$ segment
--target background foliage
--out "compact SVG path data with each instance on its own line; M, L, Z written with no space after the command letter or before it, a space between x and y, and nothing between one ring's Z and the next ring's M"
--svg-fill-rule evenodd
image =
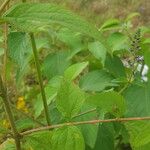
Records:
M38 76L35 64L35 58L32 51L33 47L30 36L31 32L34 33L36 47L38 53L41 73L48 106L48 115L52 125L66 124L59 128L30 133L21 138L22 149L27 150L62 150L126 150L148 150L150 147L150 125L149 121L114 122L106 123L89 123L83 124L83 122L92 120L137 117L150 117L150 84L149 80L150 54L150 34L148 8L149 1L127 1L111 1L107 0L102 2L85 0L81 1L65 0L67 1L50 1L54 4L40 3L15 4L20 1L15 1L10 3L10 9L1 16L0 21L5 21L9 24L7 32L4 28L4 24L1 24L0 37L0 72L1 76L5 76L7 83L8 96L10 100L10 104L15 120L15 124L18 131L22 135L25 131L47 125L44 112L44 108L40 91ZM0 128L0 150L15 150L15 142L11 134L11 126L7 118L1 97L0 99L0 109L1 113ZM3 36L7 33L7 62L4 66L6 52L5 37ZM67 124L71 122L78 122L78 124ZM74 13L67 9L73 9ZM60 5L54 5L55 2Z

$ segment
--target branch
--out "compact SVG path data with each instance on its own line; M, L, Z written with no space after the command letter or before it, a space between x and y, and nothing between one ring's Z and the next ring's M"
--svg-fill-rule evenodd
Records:
M21 150L20 137L20 135L17 130L14 119L10 106L9 100L8 97L7 89L4 84L2 79L0 75L0 91L1 95L5 108L7 115L8 118L10 123L13 134L15 141L16 146L16 150Z
M150 117L135 117L133 118L117 118L113 119L101 120L92 120L88 121L76 122L71 122L60 124L48 126L37 128L33 129L20 133L21 136L27 135L32 133L35 132L46 130L52 129L59 128L66 126L72 126L76 125L77 127L77 125L92 124L102 123L117 122L123 122L134 121L149 120L150 120Z

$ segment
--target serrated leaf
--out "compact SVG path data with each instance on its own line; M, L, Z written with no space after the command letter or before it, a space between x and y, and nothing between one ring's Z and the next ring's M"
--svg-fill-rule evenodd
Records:
M133 121L135 122L131 122L125 123L125 124L130 136L130 141L133 148L134 149L141 147L149 143L150 143L150 123L147 121Z
M150 82L146 83L141 83L141 85L136 84L132 84L129 88L127 88L123 94L126 100L127 106L127 111L126 116L136 117L149 116L150 116L150 91L149 93L150 89Z
M66 10L61 7L57 5L46 3L27 3L23 4L18 4L9 9L3 16L3 19L8 22L19 30L29 32L34 32L43 30L43 28L48 27L54 27L60 25L74 31L79 32L83 34L87 35L96 39L100 41L107 49L110 53L110 48L102 37L100 33L96 27L83 19L67 10Z
M87 97L86 101L87 103L99 108L100 108L102 113L104 113L104 114L109 112L115 114L113 115L122 116L125 112L125 101L123 97L119 94L117 92L111 91L112 92L107 92L99 93L91 95L88 96L90 97Z
M87 67L89 63L87 62L84 62L80 63L74 64L68 68L67 69L64 74L65 78L69 80L73 80L78 76L79 76L80 73Z
M51 142L52 132L46 131L41 131L43 132L33 133L32 134L27 136L23 139L25 144L24 145L26 149L27 150L31 149L34 150L52 150L52 146Z
M8 36L8 54L11 59L19 65L21 66L19 67L23 67L26 61L27 61L26 59L31 55L32 51L30 42L28 37L26 33L20 32L11 32Z
M57 5L46 3L27 3L25 4L18 4L14 6L6 12L3 16L4 19L9 22L15 26L19 29L25 31L31 32L39 30L44 27L46 27L52 25L58 25L58 24L71 29L72 30L78 31L84 33L93 37L99 38L100 36L97 29L86 21L85 21L76 15L68 11Z
M11 32L8 36L8 55L11 59L11 60L17 64L18 68L17 74L16 76L17 82L19 82L21 78L24 74L25 73L27 68L28 68L28 64L31 56L32 56L32 50L28 35L26 33L20 32Z
M63 117L70 119L80 111L78 110L80 110L83 103L85 99L85 97L83 91L81 91L81 89L76 85L69 81L65 79L64 79L61 84L61 86L58 92L57 96L56 103L58 110L62 113Z
M80 131L77 127L73 126L71 127L66 127L55 130L52 137L52 144L53 150L62 150L60 149L67 150L83 150L85 149L84 140L82 135Z
M102 61L101 62L104 66L106 56L106 52L107 52L106 48L103 46L105 45L103 45L99 42L91 42L93 43L89 43L88 46L89 51L98 59Z
M107 87L117 86L116 84L111 81L114 79L108 72L107 72L103 70L96 70L91 72L90 72L85 75L82 78L81 76L80 85L81 89L85 90L86 91L101 91L105 89Z
M46 57L44 61L42 66L43 74L49 79L57 75L63 75L64 71L69 67L71 63L70 60L66 59L68 58L68 52L66 51L60 51L62 52L58 52L50 54Z

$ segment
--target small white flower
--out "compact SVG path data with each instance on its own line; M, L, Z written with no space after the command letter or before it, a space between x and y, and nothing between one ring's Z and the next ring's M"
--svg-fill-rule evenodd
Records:
M142 77L141 77L143 81L147 82L148 81L148 77L146 75L148 74L149 68L147 65L144 65L144 67L142 71ZM142 65L140 63L137 68L137 72L138 70L140 72L142 68Z

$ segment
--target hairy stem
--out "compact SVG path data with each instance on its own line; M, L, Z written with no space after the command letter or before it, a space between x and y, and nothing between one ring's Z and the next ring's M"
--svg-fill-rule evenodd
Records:
M3 81L6 85L6 74L7 60L7 55L8 51L7 40L8 30L8 26L6 22L4 25L4 50L5 48L4 53L3 67ZM9 6L9 2L6 6L6 10L8 10Z
M20 134L19 134L15 125L15 124L12 112L10 106L9 100L8 98L7 89L3 83L2 77L0 75L0 87L1 97L2 97L5 108L7 115L8 118L10 123L13 134L15 140L16 148L17 150L21 150L20 138Z
M34 132L36 132L46 130L52 129L59 128L66 126L72 126L76 125L77 127L77 125L92 124L102 123L117 122L122 122L135 121L150 120L150 117L135 117L133 118L117 118L113 119L99 120L81 121L83 122L71 122L60 124L48 126L37 128L30 130L20 133L22 136L30 134Z
M41 72L40 67L39 59L37 50L35 40L33 33L30 33L31 40L33 53L34 55L35 62L37 71L37 73L39 81L40 88L43 102L45 112L46 118L48 125L50 125L50 118L48 110L47 99L46 101L46 96L43 84L43 80Z

